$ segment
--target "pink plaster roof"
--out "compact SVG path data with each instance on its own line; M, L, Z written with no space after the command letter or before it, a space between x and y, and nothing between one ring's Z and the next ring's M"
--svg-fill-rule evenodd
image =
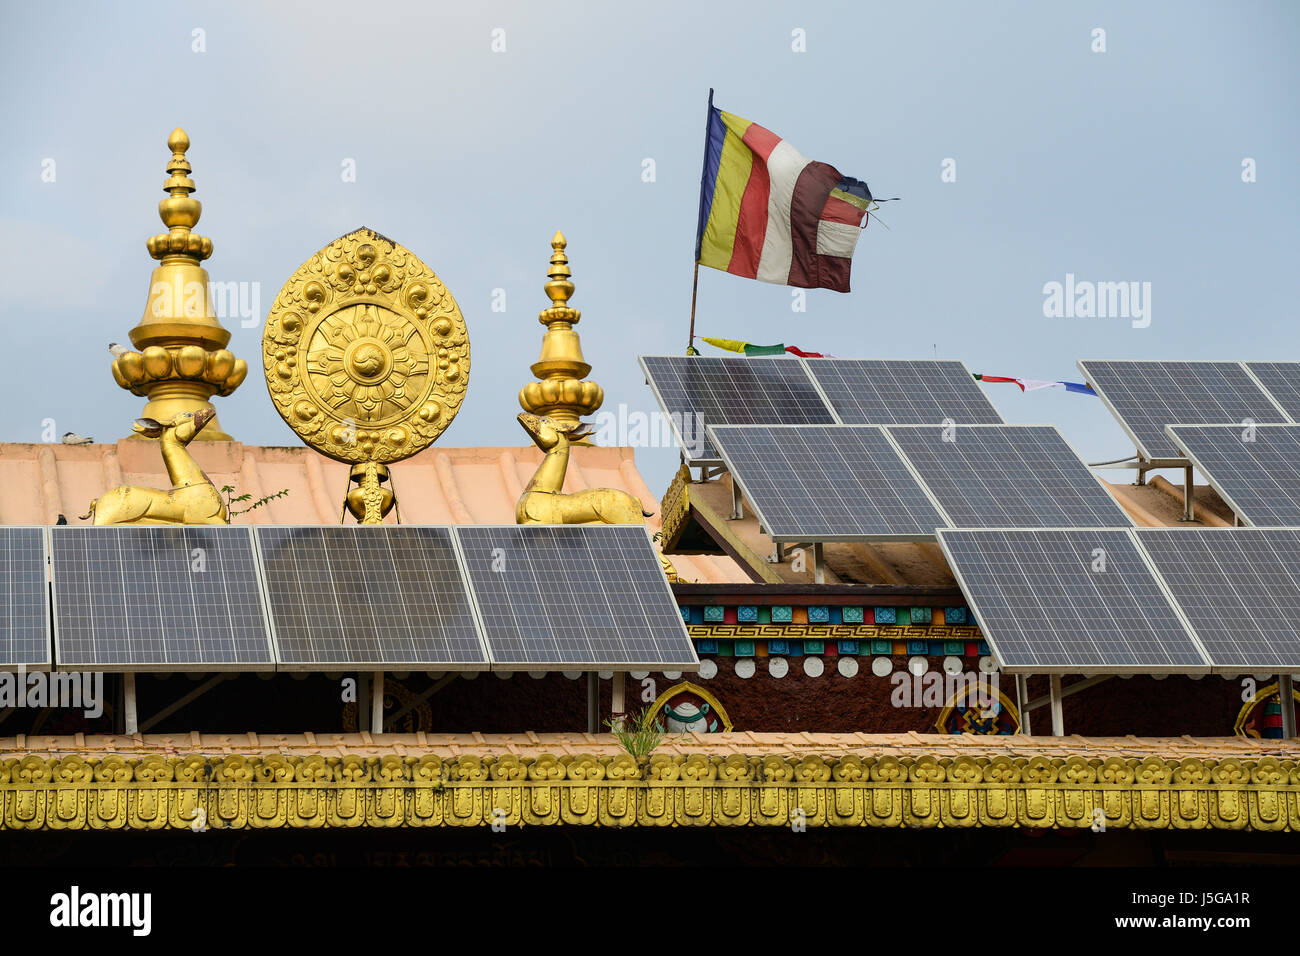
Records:
M86 512L90 501L122 483L162 488L170 486L156 442L126 438L114 444L84 445L0 443L0 525L52 525L62 513L71 524L90 523L76 517ZM516 501L542 458L535 446L512 448L445 448L435 445L414 457L390 467L404 524L477 524L514 523ZM231 522L237 524L337 524L348 480L349 466L331 460L306 447L246 446L237 442L195 442L188 447L196 460L217 486L232 485L238 494L251 493L254 499L288 488L291 493ZM603 487L622 489L640 498L646 509L656 513L646 521L652 532L660 530L659 500L637 472L631 447L573 447L564 491ZM671 556L682 578L705 583L747 583L751 578L728 556Z

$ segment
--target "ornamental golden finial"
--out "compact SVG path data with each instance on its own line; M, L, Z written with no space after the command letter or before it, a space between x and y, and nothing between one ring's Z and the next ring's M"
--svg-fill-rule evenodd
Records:
M213 254L212 240L192 232L201 215L201 203L189 195L197 189L189 174L193 170L185 155L191 143L183 128L176 128L166 141L173 154L166 168L169 176L163 187L168 197L159 202L159 216L169 231L149 238L146 244L150 256L160 262L153 272L144 315L129 337L138 352L116 348L112 371L118 385L148 399L142 417L166 422L183 413L211 412L197 440L230 441L231 437L222 430L210 400L213 395L229 396L247 375L247 364L225 348L231 337L214 312L208 274L199 264ZM224 301L229 302L232 295L247 299L233 282L223 286Z
M541 381L528 383L519 393L519 401L524 411L576 427L580 418L595 412L603 403L603 389L595 382L581 380L591 372L591 366L585 362L578 333L573 329L582 314L567 304L574 291L566 252L567 240L558 230L551 242L553 252L544 289L552 305L539 313L539 322L546 326L539 361L531 365L531 371Z

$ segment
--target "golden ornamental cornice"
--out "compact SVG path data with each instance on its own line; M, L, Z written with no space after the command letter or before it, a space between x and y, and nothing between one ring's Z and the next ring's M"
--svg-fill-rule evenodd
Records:
M666 554L674 550L681 532L685 527L690 514L689 487L691 480L690 472L686 464L681 463L661 501L661 509L662 549Z
M1300 831L1300 761L1272 756L1221 759L1105 756L1083 753L1058 756L743 754L655 753L641 762L626 754L338 755L122 756L28 755L0 761L0 825L5 829L231 829L554 825L631 826L789 826L796 817L806 826L1091 828L1174 829Z

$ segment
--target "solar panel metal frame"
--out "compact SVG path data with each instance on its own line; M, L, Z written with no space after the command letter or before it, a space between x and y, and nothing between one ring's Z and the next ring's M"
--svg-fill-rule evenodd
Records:
M850 533L827 535L808 533L773 534L771 524L745 486L745 481L723 449L721 442L714 442L733 481L737 482L745 500L753 510L766 534L775 543L802 542L907 542L935 540L935 534L883 533ZM907 459L890 440L882 426L859 424L832 425L727 425L719 427L730 429L788 429L804 431L810 429L847 429L871 431L880 435L885 444L898 459L899 465L905 470L942 521L950 521L947 514ZM716 426L708 426L706 431L712 432Z
M1114 517L1132 524L1132 520L1106 488L1104 482L1094 474L1069 440L1056 425L1028 424L957 424L953 427L960 429L1000 429L1010 431L1047 428L1053 431L1081 469L1098 487L1101 493L1114 509ZM939 497L915 462L911 460L906 448L894 438L894 431L939 428L945 426L916 424L884 425L883 430L916 475L949 523L948 527L955 529L962 528L973 530L991 527L987 524L979 525L975 524L961 525L955 523ZM1063 527L1083 527L1076 524L1069 525L1054 525L1048 524L1015 526L1023 530L1044 530ZM1098 524L1096 528L1119 527L1115 524Z
M460 534L471 529L563 528L639 528L645 536L651 554L656 554L648 528L635 525L567 525L467 524L451 526L461 560L463 570L486 650L492 662L492 670L512 673L553 669L557 671L632 671L647 670L661 673L664 669L687 672L697 672L700 665L698 652L679 611L674 615L692 659L680 662L656 661L593 661L573 662L509 661L501 660L492 655L492 642L486 620L482 613L480 597L477 591ZM678 605L667 576L660 570L658 577L670 604L676 609Z
M970 383L973 396L978 395L980 402L995 421L970 422L969 424L1005 424L1003 417L963 361L955 359L890 359L868 358L803 358L809 377L817 387L828 407L840 424L869 425L937 425L945 423L941 421L846 421L842 411L835 404L816 371L821 363L826 363L826 367L838 363L872 363L909 366L929 365L942 366L955 366L961 370L959 380Z
M50 581L51 555L48 526L40 525L5 525L5 530L27 530L39 532L40 545L43 559L41 576L43 595L44 619L44 659L40 661L16 661L8 662L0 661L0 670L16 669L20 666L29 670L50 670L54 667L55 655L53 624L53 608Z
M260 673L275 672L278 662L275 651L260 559L255 543L252 526L210 525L111 526L103 526L121 531L127 528L164 528L197 529L236 528L246 531L250 559L252 563L263 625L263 633L269 660L258 662L188 662L94 663L76 664L65 662L61 650L61 635L58 623L58 604L57 591L58 569L55 561L53 536L63 532L50 527L47 532L50 575L50 609L54 635L55 668L61 672L148 673L229 673L233 672ZM96 526L74 525L71 529L86 530Z
M1195 424L1166 425L1166 432L1183 452L1185 457L1206 479L1209 484L1240 520L1253 527L1279 527L1290 526L1285 523L1280 524L1271 518L1267 521L1256 521L1251 516L1249 508L1243 508L1235 497L1229 494L1223 482L1221 475L1217 477L1213 470L1204 465L1201 458L1194 454L1184 443L1184 436L1179 434L1179 430L1239 430L1245 427L1239 424ZM1294 429L1300 436L1300 424L1290 423L1263 423L1250 426L1256 429ZM1297 519L1294 524L1300 525L1300 492L1296 494L1297 508Z
M1187 621L1187 626L1197 638L1197 642L1211 667L1211 673L1233 675L1243 673L1300 674L1300 642L1295 642L1296 661L1292 665L1266 661L1250 662L1215 663L1214 657L1201 634L1160 567L1154 555L1146 547L1144 541L1158 534L1180 534L1198 538L1222 535L1228 538L1240 534L1252 536L1269 532L1285 531L1300 534L1300 527L1291 526L1283 527L1252 526L1248 528L1184 528L1155 526L1134 529L1132 533L1140 550L1165 589L1171 596L1180 613ZM1300 576L1288 575L1294 579Z
M1141 458L1147 461L1169 462L1173 466L1181 465L1187 459L1174 457L1153 456L1145 444L1137 436L1125 418L1119 412L1103 388L1097 384L1095 377L1087 368L1088 363L1121 364L1206 365L1235 365L1242 369L1263 395L1283 417L1284 421L1267 424L1286 424L1294 422L1269 391L1261 385L1259 381L1243 362L1232 360L1184 360L1168 361L1141 359L1096 359L1076 361L1076 366L1084 377L1086 382L1100 399L1124 432L1133 443ZM1197 424L1238 424L1235 422L1202 422ZM1165 422L1160 425L1165 428L1172 423Z
M1010 674L1041 675L1059 674L1104 675L1135 674L1142 675L1165 674L1183 675L1212 673L1208 655L1186 615L1136 537L1132 527L1092 528L980 528L940 529L937 537L946 560L976 620L983 638L987 643L1001 671ZM946 541L945 536L991 531L1009 533L1080 532L1086 533L1113 532L1124 534L1132 544L1139 559L1150 574L1201 659L1198 666L1178 665L1161 666L1095 664L1042 664L1008 665L985 621L984 614L971 596L969 587Z
M1300 361L1251 361L1247 360L1240 362L1251 377L1258 383L1262 390L1272 398L1274 402L1287 416L1292 422L1300 422L1300 383L1297 383L1297 388L1287 390L1296 392L1296 406L1294 410L1288 408L1284 400L1291 401L1291 395L1285 395L1275 386L1270 386L1261 375L1261 370L1256 366L1294 366L1300 375Z
M664 358L678 360L704 359L745 363L783 362L799 368L808 384L817 395L830 419L828 422L808 423L820 425L843 424L818 384L808 370L804 360L796 357L768 356L694 356L651 354L638 356L638 362L658 405L669 423L683 456L688 463L695 466L720 466L724 463L719 455L695 457L689 454L687 444L679 428L679 424L665 400L647 364L646 359ZM702 420L707 447L707 429L710 424L734 424L727 422L710 422ZM764 423L733 423L738 424L768 424Z
M453 525L403 525L394 527L411 528L434 528L448 531L458 575L468 600L468 605L478 644L483 656L483 662L475 662L383 661L321 662L285 661L281 652L280 640L271 609L270 586L264 561L260 531L263 526L253 526L256 539L255 550L263 589L265 609L278 671L315 673L340 671L390 671L485 672L493 668L485 638L485 633L468 579L467 569ZM310 529L352 527L361 526L336 524L322 525L295 524L264 526L270 529L306 528Z

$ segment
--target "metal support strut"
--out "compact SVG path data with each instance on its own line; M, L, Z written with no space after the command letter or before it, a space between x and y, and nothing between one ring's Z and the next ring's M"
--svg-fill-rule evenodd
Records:
M1279 695L1282 711L1282 737L1288 739L1297 737L1296 710L1294 699L1293 678L1292 674L1283 674L1278 676Z
M599 711L600 694L599 687L599 677L597 672L591 671L586 673L587 695L587 732L593 734L598 733L600 728Z
M1051 703L1050 702L1052 733L1053 736L1064 736L1063 707L1061 677L1058 673L1049 676Z

